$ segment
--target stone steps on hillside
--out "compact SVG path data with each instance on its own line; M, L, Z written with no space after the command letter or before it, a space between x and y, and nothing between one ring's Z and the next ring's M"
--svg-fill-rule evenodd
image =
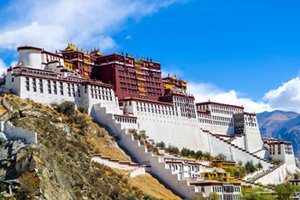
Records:
M116 122L113 115L106 112L106 108L98 106L98 107L94 106L94 110L91 114L94 119L102 124L107 124L105 125L109 128L109 132L114 135L118 137L118 143L127 150L128 153L140 164L149 166L150 173L151 173L156 177L163 183L173 190L176 193L185 198L190 197L194 195L196 190L195 186L190 186L188 180L183 179L179 179L178 174L173 174L171 170L166 167L164 160L148 151L146 147L140 143L140 141L134 138L133 134L125 130L120 123Z
M273 167L273 164L267 160L264 159L248 151L247 150L240 147L229 142L218 136L217 136L209 131L207 130L202 130L202 131L207 133L211 135L211 136L216 138L220 141L227 144L236 149L240 151L242 151L246 153L252 157L253 157L261 161L262 162L268 163L270 166L270 163Z

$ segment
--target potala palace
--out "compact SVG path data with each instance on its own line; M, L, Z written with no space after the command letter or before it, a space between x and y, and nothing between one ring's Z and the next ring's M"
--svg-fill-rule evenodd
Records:
M105 126L111 134L117 137L119 145L125 149L137 163L144 166L164 184L182 197L190 197L198 193L208 196L212 192L217 193L222 200L240 199L242 185L255 186L259 183L265 185L283 183L288 175L291 175L298 171L291 143L271 138L261 138L257 120L255 114L246 112L243 106L225 104L210 101L197 103L192 95L187 93L187 82L175 76L162 77L161 67L159 63L146 58L138 60L127 54L118 54L102 55L98 49L88 52L77 49L75 45L69 44L65 50L53 53L37 47L23 46L18 48L18 64L7 69L5 88L22 98L45 104L60 103L71 100L78 107L84 108L93 118L97 122ZM186 148L196 151L209 152L213 157L222 154L227 158L222 165L229 164L244 163L251 161L256 165L260 163L262 169L248 175L243 179L238 180L228 177L223 169L207 161L200 161L176 156L169 154L162 149L158 155L149 152L147 148L136 139L135 133L145 132L149 141L154 144L161 142L180 148ZM224 176L222 180L209 180L204 174ZM270 162L272 158L281 161L276 165Z

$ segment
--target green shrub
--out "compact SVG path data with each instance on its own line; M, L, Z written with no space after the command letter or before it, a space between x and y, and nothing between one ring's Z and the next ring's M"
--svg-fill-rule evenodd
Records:
M170 145L166 148L166 151L171 154L179 154L180 152L178 148L174 146Z
M246 161L245 168L247 173L252 173L256 171L257 171L256 165L255 167L252 161L248 161L247 163Z
M226 155L219 153L221 154L219 154L214 158L217 160L219 160L226 161L227 159Z
M161 142L156 144L156 148L157 147L164 149L165 149L166 146L164 142L162 140Z
M58 112L69 116L74 114L75 112L75 106L74 102L66 101L60 104L51 104L52 107Z

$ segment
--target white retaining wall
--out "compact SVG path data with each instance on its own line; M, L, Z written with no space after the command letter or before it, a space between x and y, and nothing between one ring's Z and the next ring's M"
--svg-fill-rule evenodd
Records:
M10 122L6 122L2 121L0 122L1 126L1 132L3 132L6 136L8 140L12 140L19 139L23 140L25 143L30 144L37 144L37 133L33 131L29 131L22 128L13 126Z
M262 164L263 168L268 168L272 166L271 164L264 161L258 159L248 153L238 149L222 141L214 136L211 135L207 133L207 139L210 147L210 151L213 156L217 156L219 154L225 154L228 159L236 161L242 161L244 165L247 161L252 161L254 165L255 164L258 164L260 162Z
M255 181L256 183L260 183L264 185L271 184L279 184L284 182L287 174L286 168L286 164L282 164L282 165L278 167L278 168L273 171L272 171L264 176L260 178Z
M249 126L245 126L245 130L244 128L245 133L246 149L247 150L251 152L255 152L263 148L263 142L261 138L260 132L257 126L252 126L254 127Z
M145 175L146 173L145 167L139 167L137 168L129 174L129 177L133 178L134 177L141 175Z
M236 136L236 137L231 143L235 145L240 147L241 148L245 149L245 136ZM263 156L262 158L264 158Z
M161 158L147 151L146 147L140 145L139 141L135 140L132 134L128 133L123 129L122 130L120 124L115 122L111 114L106 114L105 108L102 108L98 105L94 105L91 114L95 121L102 123L109 127L113 134L118 135L119 139L118 143L122 146L126 148L129 153L136 159L139 164L146 165L151 165L150 172L159 178L162 182L170 187L174 191L183 197L187 198L193 196L195 193L195 187L189 186L187 180L179 180L176 174L172 174L171 170L165 168L165 164Z

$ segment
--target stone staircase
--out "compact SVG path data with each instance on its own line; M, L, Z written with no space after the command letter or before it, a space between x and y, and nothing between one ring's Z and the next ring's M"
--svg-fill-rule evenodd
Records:
M195 186L190 185L189 180L184 179L180 179L177 174L173 174L171 170L167 168L163 157L155 155L148 151L146 147L140 144L140 141L134 138L133 134L127 130L119 123L114 119L114 115L106 112L106 108L100 107L100 105L94 105L91 111L91 115L95 121L103 125L107 128L111 135L115 136L119 145L125 149L137 163L141 165L145 165L149 168L149 172L158 179L165 185L177 194L184 198L189 198L196 194L196 190Z
M245 154L252 158L251 160L260 162L266 166L272 167L274 165L271 162L260 157L236 145L231 143L231 141L226 140L219 136L214 134L207 130L201 130L204 132L210 135L210 136L215 138L221 142L226 144L240 152L241 152L241 155Z
M246 180L245 181L249 183L254 183L258 181L263 177L273 172L281 167L284 163L283 161L282 163L281 163L278 165L274 166L271 168L270 168L267 170L257 174L254 176Z

